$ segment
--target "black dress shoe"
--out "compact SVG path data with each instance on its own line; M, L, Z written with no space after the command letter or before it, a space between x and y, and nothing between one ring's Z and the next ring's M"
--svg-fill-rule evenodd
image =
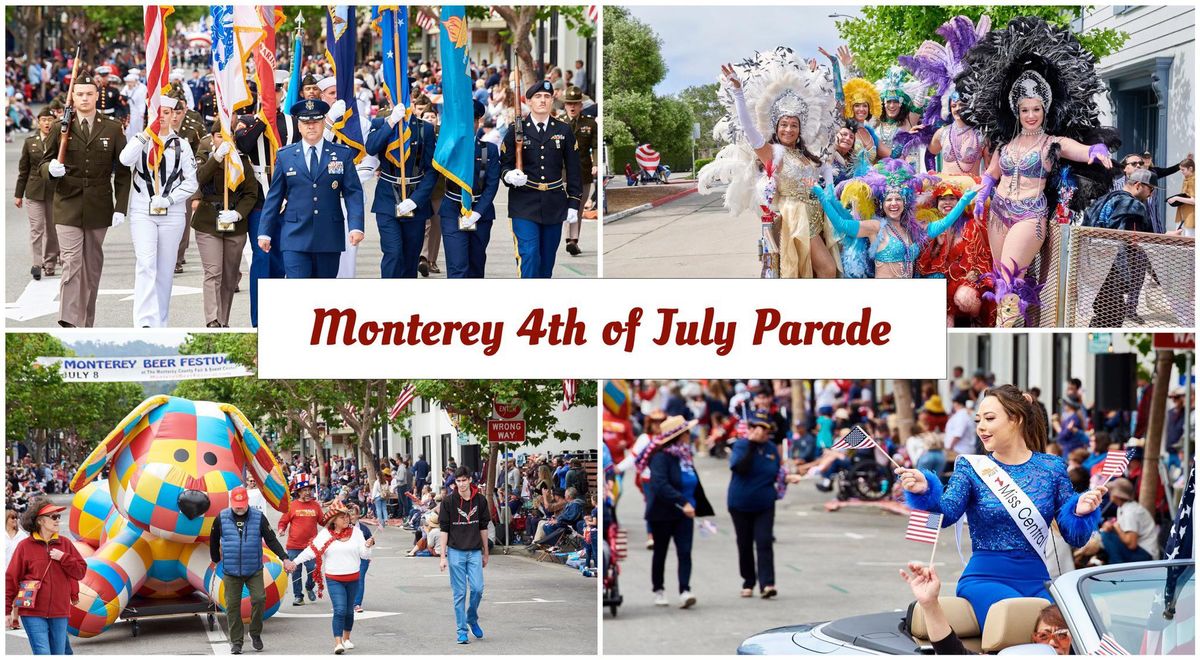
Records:
M40 281L42 277L42 271L41 267L37 266L33 266L30 271L32 276L35 281Z
M261 636L252 634L250 635L252 646L256 651L262 651L264 647Z
M176 274L181 274L184 272L183 265L178 263L175 267L174 272Z
M417 269L422 277L428 277L429 273L429 262L424 258L420 258Z
M573 256L577 256L582 253L578 246L577 242L571 241L566 243L566 251Z
M77 327L75 325L65 321L59 319L58 323L60 327L67 328L73 328Z

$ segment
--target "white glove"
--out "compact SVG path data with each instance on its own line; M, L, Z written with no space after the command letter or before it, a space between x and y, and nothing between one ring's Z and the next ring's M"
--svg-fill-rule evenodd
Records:
M463 223L464 227L473 227L481 218L481 214L475 211L472 211L467 218Z
M568 209L567 212L566 222L569 224L573 224L578 222L578 211L575 209Z
M402 120L405 113L405 107L401 104L398 103L392 110L387 119L388 126L394 127Z
M56 159L53 159L50 163L48 169L50 176L56 178L61 177L65 175L66 169L64 165Z
M117 227L124 223L126 218L125 214L120 212L114 212L112 216L112 227Z
M505 175L504 180L512 186L519 187L526 185L528 181L528 177L523 171L516 169L510 171Z
M332 122L336 122L342 118L346 111L346 103L339 98L331 107L326 116L326 119Z
M220 161L224 160L229 153L231 149L230 143L227 141L223 141L219 147L212 153L212 157L217 160Z
M412 199L405 199L397 206L397 210L401 215L410 213L416 209L417 205Z
M224 223L235 223L241 220L241 214L234 210L223 210L218 212L218 221Z
M150 207L152 210L157 209L169 209L171 202L168 197L160 196L153 196L150 201Z

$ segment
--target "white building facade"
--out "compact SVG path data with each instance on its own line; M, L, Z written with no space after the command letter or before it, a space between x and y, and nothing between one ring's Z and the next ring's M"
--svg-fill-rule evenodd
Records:
M1087 8L1082 19L1076 22L1076 29L1085 31L1101 28L1113 28L1127 33L1130 37L1119 51L1100 60L1097 71L1109 87L1108 97L1098 99L1102 124L1116 127L1122 139L1120 154L1148 151L1152 153L1155 165L1160 167L1174 165L1194 150L1195 136L1195 3L1165 6L1113 5ZM1176 174L1159 182L1166 192L1156 196L1161 217L1167 219L1167 229L1173 229L1174 212L1166 213L1165 197L1180 191L1183 176Z

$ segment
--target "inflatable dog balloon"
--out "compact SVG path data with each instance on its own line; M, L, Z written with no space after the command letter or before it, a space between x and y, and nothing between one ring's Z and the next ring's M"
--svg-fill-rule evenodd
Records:
M283 472L275 457L236 406L160 395L147 399L125 417L93 451L72 479L71 488L75 493L69 517L70 531L93 551L85 554L88 570L80 585L80 597L69 616L69 632L80 637L93 637L112 625L134 594L152 598L170 598L199 591L223 607L222 568L210 560L209 535L217 515L229 506L229 491L243 484L243 474L254 474L266 501L280 512L288 508L288 493ZM281 559L264 547L265 618L277 612L288 581ZM249 620L250 606L248 590L243 590L242 619ZM95 480L108 468L107 484Z

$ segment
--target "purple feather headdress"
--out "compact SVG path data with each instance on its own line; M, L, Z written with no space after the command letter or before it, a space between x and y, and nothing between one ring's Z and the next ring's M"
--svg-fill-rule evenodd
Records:
M878 215L883 218L883 204L887 196L892 193L899 193L904 201L904 210L901 217L901 222L916 244L922 243L926 236L924 225L917 221L915 211L917 195L928 181L937 181L928 175L916 175L909 163L900 159L886 158L879 161L869 172L858 178L869 187L875 200Z
M977 25L966 16L956 16L935 30L945 41L945 45L929 40L924 41L913 56L899 56L899 64L932 88L932 95L925 106L922 119L925 126L933 126L950 121L949 102L955 90L954 79L962 70L962 59L981 36L991 29L990 18L986 15L981 17Z

